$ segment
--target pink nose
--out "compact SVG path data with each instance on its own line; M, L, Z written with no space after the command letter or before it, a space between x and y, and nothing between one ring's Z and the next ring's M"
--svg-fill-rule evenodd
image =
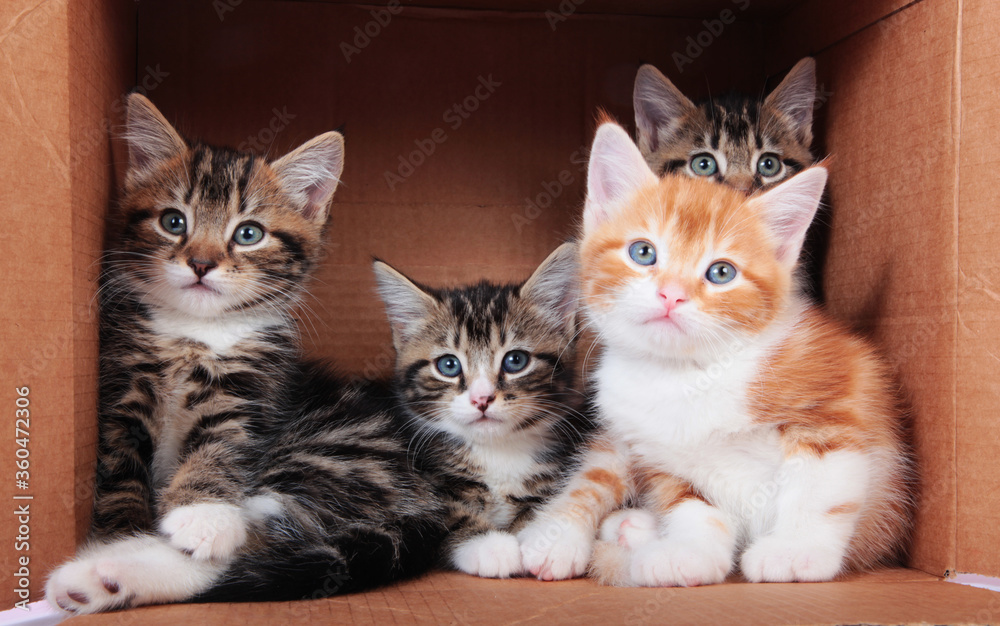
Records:
M686 301L686 294L681 287L674 285L667 285L659 290L658 295L665 310L665 314L669 316L678 305Z
M471 402L479 411L485 411L495 399L495 395L473 395L471 398Z
M484 412L495 399L495 389L493 384L489 380L481 376L474 379L469 388L469 396L471 404L479 410Z

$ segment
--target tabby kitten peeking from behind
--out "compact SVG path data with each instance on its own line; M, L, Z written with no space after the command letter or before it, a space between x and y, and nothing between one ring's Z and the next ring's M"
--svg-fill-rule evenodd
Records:
M328 209L343 167L343 138L335 131L320 135L273 163L253 154L186 142L147 99L134 93L128 100L126 131L129 159L121 201L122 230L106 258L102 281L98 464L91 537L76 558L58 568L47 581L48 601L69 612L88 613L144 604L197 600L283 600L322 596L377 585L426 569L444 533L442 503L406 462L407 438L386 394L336 381L320 368L301 361L293 311L319 258Z
M581 256L583 309L603 348L595 378L596 416L604 431L588 448L573 479L520 534L525 568L546 581L590 573L605 584L640 586L689 586L722 582L737 564L745 578L754 582L826 581L846 571L893 563L905 545L911 519L913 474L891 370L869 345L828 318L799 294L794 274L803 239L819 203L827 178L825 169L814 166L767 191L750 197L706 180L673 175L658 179L622 127L607 123L597 130L589 163ZM595 551L595 534L602 519L601 540ZM642 508L617 512L626 503Z
M575 245L565 244L550 255L524 284L498 286L485 282L461 289L439 290L422 287L382 262L375 262L379 290L390 320L397 357L395 372L397 394L417 432L412 451L420 467L446 496L449 509L448 525L452 533L445 543L444 556L449 566L478 576L504 578L522 573L520 549L513 534L529 520L539 504L558 490L578 447L591 430L590 420L581 412L582 398L573 388L577 266Z
M811 152L813 108L816 94L815 61L808 57L799 61L777 87L761 102L759 98L732 93L695 104L681 93L664 75L651 65L641 65L636 77L633 96L637 133L637 144L650 168L655 174L682 173L692 177L706 177L724 183L746 193L770 188L814 163Z

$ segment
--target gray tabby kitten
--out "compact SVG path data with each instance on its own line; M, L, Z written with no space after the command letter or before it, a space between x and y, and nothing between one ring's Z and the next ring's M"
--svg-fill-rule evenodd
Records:
M501 286L485 283L453 290L436 290L418 285L383 262L375 262L379 291L386 305L397 355L395 373L396 393L417 432L413 445L417 464L447 498L450 536L445 542L444 557L448 566L478 576L504 578L522 573L520 548L514 534L531 519L540 503L558 491L580 445L593 427L581 410L581 395L573 389L577 266L575 246L566 243L550 255L524 284Z
M435 560L444 531L442 502L406 460L409 437L387 391L339 381L319 367L301 360L293 311L318 260L330 203L343 167L343 139L337 132L324 133L278 160L184 140L146 98L135 94L129 98L126 136L130 158L121 199L121 229L107 258L102 278L99 431L97 478L91 538L74 559L58 568L47 581L47 599L67 612L90 613L145 604L199 600L288 600L367 588L423 571Z
M815 61L808 57L799 61L777 87L762 101L758 97L739 94L730 94L696 103L688 99L661 73L652 65L643 65L637 73L633 96L637 133L637 145L652 170L659 175L670 173L683 173L689 176L708 177L748 193L769 188L816 162L811 153L813 108L816 94Z

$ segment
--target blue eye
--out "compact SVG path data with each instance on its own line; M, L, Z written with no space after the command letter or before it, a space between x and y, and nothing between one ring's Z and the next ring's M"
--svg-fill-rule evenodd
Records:
M164 212L160 219L160 225L169 233L175 235L183 235L186 231L186 219L183 214L175 210L169 210Z
M729 283L736 277L737 273L735 266L728 262L724 261L717 261L710 266L706 274L706 278L709 282L720 285Z
M780 173L782 164L778 155L771 153L766 153L761 155L757 163L757 170L760 175L766 177L772 177L777 175Z
M694 156L691 160L690 164L691 168L695 175L700 176L710 176L714 174L718 171L718 167L716 159L711 155L707 153L703 153Z
M519 372L525 369L529 362L529 356L526 352L519 350L512 350L505 355L503 360L502 367L503 371L511 374Z
M646 266L653 265L656 260L656 252L654 247L651 243L641 240L631 244L628 250L630 258L638 264Z
M251 245L260 241L263 237L264 233L263 228L256 224L252 223L245 223L238 226L233 236L233 241L238 244L243 245Z
M458 358L453 355L446 355L437 359L436 363L436 367L441 374L448 377L457 377L462 371L462 367Z

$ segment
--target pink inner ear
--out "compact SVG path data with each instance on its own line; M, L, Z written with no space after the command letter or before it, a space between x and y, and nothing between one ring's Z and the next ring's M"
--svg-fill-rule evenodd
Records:
M601 204L615 200L616 196L616 187L611 179L612 173L602 161L598 161L591 166L591 173L594 177L594 184L591 190L595 200Z
M796 262L802 247L806 233L814 217L821 200L827 178L826 170L819 165L800 173L750 201L752 205L763 213L773 234L779 243L778 260L785 264L792 264Z
M303 211L303 215L308 219L312 219L325 210L326 206L335 188L335 181L327 180L320 183L312 185L305 190L308 202Z
M585 223L598 224L608 217L608 210L617 204L623 202L644 186L655 183L657 179L646 163L640 152L623 128L612 123L606 123L599 128L595 137L588 169L588 193Z
M812 219L813 212L809 213L799 213L795 215L797 219L780 225L776 230L782 243L779 247L778 256L780 261L787 264L796 262L804 242L805 236Z

